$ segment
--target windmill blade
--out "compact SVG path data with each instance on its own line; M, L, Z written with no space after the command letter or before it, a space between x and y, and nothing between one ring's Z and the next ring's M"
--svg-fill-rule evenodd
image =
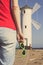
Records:
M36 21L32 19L32 23L34 27L38 30L39 30L41 26L40 23L39 23Z
M32 10L32 14L36 12L41 6L37 3L36 3L33 8Z

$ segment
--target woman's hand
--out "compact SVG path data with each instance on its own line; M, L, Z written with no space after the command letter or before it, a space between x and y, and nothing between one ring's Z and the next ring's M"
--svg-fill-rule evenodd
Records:
M17 33L17 38L18 42L24 42L24 38L23 33Z
M17 32L17 39L19 42L23 42L24 41L24 37L21 31L21 19L20 14L20 10L18 2L18 0L12 0L12 13L14 22L16 26Z

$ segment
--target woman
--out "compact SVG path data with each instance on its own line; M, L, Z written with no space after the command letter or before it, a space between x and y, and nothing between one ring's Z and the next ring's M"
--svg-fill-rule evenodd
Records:
M21 29L20 22L20 12L18 2L18 0L0 0L0 65L13 65L15 58L15 53L16 39L16 32L17 30L17 35L18 41L23 41L24 39ZM12 1L12 6L11 4ZM11 15L11 13L12 13L12 14ZM12 19L12 17L13 17L13 18Z

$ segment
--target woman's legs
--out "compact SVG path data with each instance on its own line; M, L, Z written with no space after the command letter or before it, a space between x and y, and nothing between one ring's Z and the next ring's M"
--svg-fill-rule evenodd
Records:
M15 52L16 40L16 31L11 30L13 29L4 28L0 28L0 65L13 65L15 58Z

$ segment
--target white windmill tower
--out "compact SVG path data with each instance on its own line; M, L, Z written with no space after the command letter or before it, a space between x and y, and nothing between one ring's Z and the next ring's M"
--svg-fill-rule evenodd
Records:
M37 30L40 28L40 24L33 19L32 18L32 14L34 14L40 7L41 6L37 3L36 3L33 8L32 8L27 5L23 6L25 7L20 8L21 12L21 25L23 33L25 38L24 43L25 46L30 47L31 46L32 48L32 23ZM26 0L26 4L27 2L27 0Z

